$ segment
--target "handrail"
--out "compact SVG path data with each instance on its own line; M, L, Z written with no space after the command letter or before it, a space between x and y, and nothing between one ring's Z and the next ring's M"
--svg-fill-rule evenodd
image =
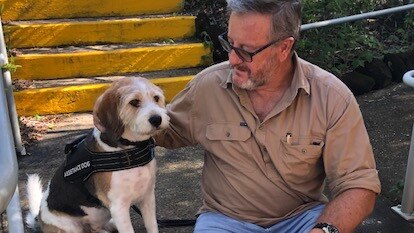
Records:
M13 94L13 88L11 76L10 71L6 70L2 72L5 87L5 91L7 102L8 109L9 113L9 119L10 119L15 146L20 155L26 155L26 150L22 143L20 130L19 126L18 117ZM7 50L4 38L3 28L2 23L0 17L0 52L2 61L1 65L8 63Z
M407 85L414 88L414 70L412 70L407 72L406 72L403 77L403 82Z
M0 144L0 206L0 212L3 212L6 208L11 198L14 193L17 183L18 177L18 167L17 160L12 133L7 106L7 101L4 89L3 75L0 71L1 82L0 80Z
M10 232L15 233L23 233L24 231L17 185L18 179L18 165L15 146L17 145L20 153L25 155L25 150L21 142L21 138L19 126L17 120L17 114L15 108L10 74L9 70L4 72L0 72L0 178L0 214L7 208L7 214ZM1 66L7 63L7 55L6 46L4 40L3 28L0 20L0 66Z
M333 19L318 22L305 24L301 26L301 31L323 27L328 26L355 21L363 19L374 18L384 15L398 12L403 11L410 10L414 9L414 4L408 4L406 5L400 6L381 10L370 12L349 16Z
M406 173L405 177L404 186L401 205L395 206L391 208L398 214L406 220L410 221L414 221L414 124L413 127L411 137L411 142L409 150L409 155L407 161ZM403 82L410 87L414 87L414 69L405 73L403 77Z

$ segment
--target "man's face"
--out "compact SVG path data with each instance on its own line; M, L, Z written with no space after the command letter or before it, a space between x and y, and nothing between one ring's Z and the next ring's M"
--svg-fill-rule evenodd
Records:
M248 90L254 90L267 84L279 66L277 59L277 52L275 48L278 44L274 44L254 56L252 62L245 62L232 50L229 54L229 60L233 70L233 82L237 87ZM243 49L249 52L253 52L267 44L271 41L270 37L271 17L272 16L249 13L231 13L229 21L228 41L235 47Z

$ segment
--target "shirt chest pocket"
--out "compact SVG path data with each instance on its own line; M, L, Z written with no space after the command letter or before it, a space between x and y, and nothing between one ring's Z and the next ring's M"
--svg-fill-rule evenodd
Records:
M323 171L322 154L324 144L323 140L307 139L302 141L298 144L291 144L281 139L281 148L282 164L281 162L284 179L290 183L298 185L306 183L313 180L320 175Z
M216 166L223 171L234 174L245 173L255 168L255 162L252 154L251 137L252 134L249 128L244 126L240 126L239 122L227 122L223 123L214 123L207 125L206 132L207 143L203 144L204 148L209 151L215 165Z

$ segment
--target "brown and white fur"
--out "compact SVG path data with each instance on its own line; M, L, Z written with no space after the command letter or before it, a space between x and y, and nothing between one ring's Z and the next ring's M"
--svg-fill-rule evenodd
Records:
M90 203L86 200L76 200L79 193L71 190L70 183L64 182L63 177L57 176L59 169L49 184L47 190L42 193L41 183L38 175L29 175L28 186L29 207L30 212L26 219L30 226L34 228L36 215L40 215L37 221L40 225L43 232L63 232L72 233L95 232L109 232L117 229L120 233L127 233L134 232L130 217L130 206L135 205L140 209L147 232L153 233L158 232L156 217L155 197L154 192L156 168L156 161L154 159L146 165L130 169L111 172L101 172L95 173L85 182L85 186L94 196L100 200L103 206L97 206ZM169 126L169 119L165 107L165 100L161 89L150 83L146 78L124 78L117 81L99 97L94 106L94 116L95 126L92 139L87 145L97 151L117 151L130 148L117 142L121 137L133 142L146 140L159 131ZM84 212L84 216L78 216L71 213L71 208L77 208ZM57 206L65 208L54 208L50 206Z

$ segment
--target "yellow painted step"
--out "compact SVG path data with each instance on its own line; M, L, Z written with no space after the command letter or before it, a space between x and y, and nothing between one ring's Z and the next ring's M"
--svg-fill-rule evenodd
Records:
M14 96L18 115L23 116L44 115L91 111L96 98L111 84L89 84L85 85L37 89L30 89L14 92ZM152 82L160 87L164 92L168 103L177 93L183 89L193 76L185 76L183 77L165 78L155 79L151 79Z
M13 25L5 25L4 29L7 45L12 48L46 47L68 45L83 45L138 42L147 41L158 41L166 39L178 39L194 35L195 31L195 17L191 16L183 16L179 17L153 18L141 18L113 20L106 20L84 21L80 22L74 21L50 23L32 23L26 22Z
M41 19L64 18L100 17L105 16L127 16L143 14L168 13L181 11L183 3L183 0L96 0L7 0L4 4L4 8L2 16L2 20L28 20Z
M107 51L92 51L68 53L56 54L32 54L22 55L15 58L15 64L22 66L11 76L15 79L56 79L61 78L84 77L101 76L141 72L175 69L193 67L210 64L210 48L206 47L201 43L160 46L140 48L122 49Z

